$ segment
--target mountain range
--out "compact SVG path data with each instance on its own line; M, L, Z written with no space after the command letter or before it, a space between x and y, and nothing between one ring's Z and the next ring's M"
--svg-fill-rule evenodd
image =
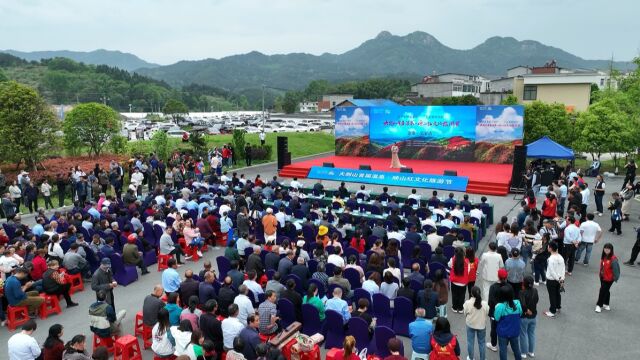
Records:
M71 59L78 62L82 62L86 64L101 65L106 65L119 68L124 70L131 71L141 68L153 68L159 65L148 62L141 59L135 55L118 51L99 49L90 52L70 51L66 50L54 51L41 51L25 52L13 50L0 50L2 52L30 61L38 61L49 58L62 57Z
M344 53L315 55L300 53L266 55L257 51L215 59L207 59L195 61L181 61L171 65L160 66L146 62L131 54L99 50L87 53L77 52L43 52L23 53L12 51L6 52L28 59L57 56L63 56L91 64L106 64L137 72L143 75L165 81L174 86L182 86L194 83L218 87L233 91L259 88L264 84L269 88L283 90L303 89L311 80L322 79L332 82L342 82L352 80L362 80L377 77L391 77L418 80L427 74L453 72L484 75L490 77L504 76L507 69L519 65L540 66L554 58L560 67L583 69L608 69L611 65L609 60L587 60L560 49L530 40L519 41L511 37L492 37L470 49L463 50L450 48L428 33L417 31L401 37L383 30L379 35ZM634 69L635 65L630 62L613 62L613 67L620 70Z

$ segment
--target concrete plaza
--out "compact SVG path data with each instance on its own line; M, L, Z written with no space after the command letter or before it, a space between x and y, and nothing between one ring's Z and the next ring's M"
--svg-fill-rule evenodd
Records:
M543 314L549 306L547 291L544 286L537 287L540 299L538 306L536 359L638 359L640 352L635 346L638 332L637 322L640 312L634 301L640 296L640 266L633 268L621 265L621 279L612 286L611 301L611 310L596 314L594 310L599 288L598 267L603 244L609 242L613 244L621 263L627 260L635 240L634 226L638 226L639 205L634 201L631 212L631 220L622 224L622 237L607 232L610 222L607 212L601 217L595 217L605 233L601 241L594 246L589 268L577 263L572 277L567 277L565 285L566 291L562 296L562 313L555 319L546 318ZM72 296L81 306L67 311L62 300L63 314L50 316L47 320L37 320L38 328L34 335L39 343L43 342L51 325L59 323L64 326L63 340L68 341L74 334L84 334L88 336L87 347L91 352L91 333L89 329L87 313L89 305L95 301L95 294L90 288L90 284L86 284L85 290ZM135 314L142 309L142 300L160 280L160 273L153 266L150 274L142 277L136 282L126 287L119 286L114 290L116 310L127 309L127 316L122 324L124 333L132 333ZM502 215L515 216L518 209L518 201L511 195L504 197L488 197L495 207L494 220L498 222ZM461 347L461 360L467 357L464 315L449 311L448 317L452 324L452 330L458 337ZM276 173L275 163L238 170L252 180L259 173L263 179L268 179ZM622 178L606 179L605 205L611 193L620 189ZM0 359L6 358L6 342L13 333L4 328L0 332ZM491 226L479 246L478 257L484 250L489 240L496 240ZM203 259L196 263L189 262L178 270L182 273L189 268L198 271L202 268ZM215 265L215 258L224 252L221 248L203 254ZM390 187L390 193L409 194L410 188ZM410 359L410 340L403 338L405 345L405 356ZM487 349L487 359L498 359L498 354ZM334 189L340 184L324 181L325 188ZM33 225L33 216L26 215L22 218L29 225ZM144 359L153 359L153 354L149 349L144 352ZM424 189L423 198L431 197L431 189ZM592 195L588 211L596 210ZM303 179L304 185L312 185L315 180ZM374 191L381 191L381 186L366 186ZM355 191L359 185L347 184L350 190ZM592 187L594 178L586 178ZM476 347L474 358L479 359ZM455 193L458 198L463 193ZM479 198L479 194L470 196Z

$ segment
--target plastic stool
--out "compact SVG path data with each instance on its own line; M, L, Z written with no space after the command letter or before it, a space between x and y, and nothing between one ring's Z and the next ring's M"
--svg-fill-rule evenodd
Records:
M115 347L114 360L142 360L141 349L140 351L139 343L137 338L128 334L118 338L115 343Z
M69 289L69 294L72 295L76 292L78 292L84 290L84 286L81 273L74 274L70 274L66 271L65 276L66 280L71 284L70 291Z
M58 295L53 295L41 293L40 297L44 298L44 302L40 305L39 314L41 319L46 319L49 315L54 314L59 314L62 312L61 309Z
M94 351L100 346L105 346L107 349L109 353L114 353L115 345L117 338L115 335L110 337L105 337L107 338L100 337L94 333L93 336L93 351Z
M142 310L136 314L135 320L134 331L135 336L141 336L143 341L143 348L146 349L152 346L152 342L151 336L152 332L152 327L148 326L143 323L143 317Z
M208 247L207 242L204 242L204 243L201 249L201 253L202 251L203 253L208 251L209 250Z
M158 254L157 259L157 271L161 271L167 269L168 267L168 260L172 258L172 256L168 254Z
M30 319L27 306L13 306L9 305L7 308L7 324L8 328L12 331L18 327L25 323Z
M196 246L188 246L187 249L187 254L191 256L191 260L196 263L199 259L200 258L197 252L198 252L198 247Z

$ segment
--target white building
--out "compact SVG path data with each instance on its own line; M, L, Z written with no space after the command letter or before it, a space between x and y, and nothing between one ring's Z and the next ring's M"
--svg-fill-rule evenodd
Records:
M299 110L301 113L318 112L318 102L303 102L299 103Z
M432 76L426 76L421 83L414 84L411 88L411 92L422 98L461 97L462 96L471 95L478 98L480 94L488 85L490 80L478 75L474 75L451 73L446 73Z

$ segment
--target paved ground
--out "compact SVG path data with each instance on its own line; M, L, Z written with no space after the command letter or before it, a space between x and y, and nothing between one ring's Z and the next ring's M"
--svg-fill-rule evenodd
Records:
M542 315L538 317L536 359L636 359L640 357L636 345L638 328L636 324L640 311L636 303L639 296L640 267L634 268L623 266L620 281L613 286L611 302L612 311L595 314L594 309L599 285L597 264L604 242L614 243L615 251L623 260L627 259L635 239L634 226L638 226L639 205L634 202L631 221L623 223L623 236L616 236L606 232L602 241L594 247L590 267L576 266L573 276L567 279L566 291L563 295L563 312L557 319L548 319ZM87 317L88 306L94 301L95 295L89 288L73 297L81 305L69 312L63 307L63 314L52 316L45 320L38 320L38 329L34 336L43 343L50 325L60 322L65 328L65 341L79 333L90 335ZM123 324L124 331L132 333L135 313L141 309L143 299L160 280L160 275L153 267L151 274L142 277L136 282L126 287L115 288L115 301L117 309L126 309L128 314ZM489 197L495 208L496 221L503 215L514 216L517 202L512 195L505 197ZM466 358L466 334L463 315L450 312L449 318L462 346L462 359ZM274 175L276 165L268 164L245 169L244 173L250 178L259 173L264 179ZM0 359L5 358L7 338L12 334L5 328L0 330ZM539 287L540 302L538 310L543 313L548 307L548 297L545 287ZM607 189L619 189L622 179L610 179L607 183ZM596 219L606 231L610 225L607 215ZM486 247L487 239L495 239L492 229L480 244L480 252ZM203 264L195 262L179 269L182 273L188 268L199 270ZM212 250L205 254L205 258L213 260L223 252ZM408 193L410 188L391 188L390 192ZM487 359L498 359L498 354L487 350ZM152 351L144 351L144 359L152 359ZM326 181L326 187L333 188L338 185ZM410 349L409 340L405 339L405 349ZM426 190L424 197L430 196L431 190ZM29 216L25 216L25 221L32 221ZM377 190L381 187L367 186ZM410 354L408 350L405 354L409 359ZM595 209L593 202L589 209ZM311 184L312 179L305 182ZM351 189L357 188L352 184Z

